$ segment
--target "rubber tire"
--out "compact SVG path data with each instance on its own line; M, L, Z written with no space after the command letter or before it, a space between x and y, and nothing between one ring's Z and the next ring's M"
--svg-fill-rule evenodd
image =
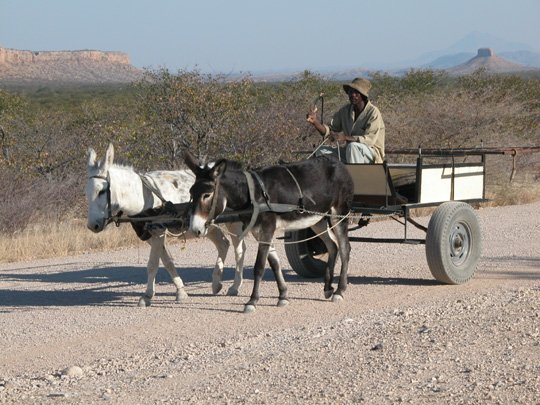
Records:
M433 214L428 225L426 240L426 255L429 268L435 279L441 282L449 284L462 284L470 280L475 274L481 253L481 233L478 219L474 210L469 204L462 202L447 202L440 205Z
M285 244L285 250L288 261L294 271L300 276L308 278L320 278L324 276L328 260L324 260L324 255L327 251L326 247L320 238L316 238L310 240L297 243L289 243ZM286 242L296 242L314 236L314 232L310 228L297 231L291 231L286 233ZM315 257L323 254L323 257Z

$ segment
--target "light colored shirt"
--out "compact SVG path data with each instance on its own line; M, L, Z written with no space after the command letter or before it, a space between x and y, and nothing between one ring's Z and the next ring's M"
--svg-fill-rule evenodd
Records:
M375 159L375 163L382 163L384 158L385 138L385 126L380 111L369 100L364 109L356 119L354 119L354 109L352 104L347 104L335 113L329 125L325 125L326 129L326 136L331 132L342 132L346 135L353 136L356 141L364 144L370 147L373 152Z

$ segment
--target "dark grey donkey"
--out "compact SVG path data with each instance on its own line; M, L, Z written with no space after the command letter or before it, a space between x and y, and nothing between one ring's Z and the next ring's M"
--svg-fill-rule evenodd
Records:
M190 226L194 234L204 237L215 220L228 215L243 223L244 234L249 230L259 243L257 256L254 268L254 284L252 294L244 309L245 313L253 312L259 299L259 290L267 258L275 275L279 291L278 307L288 305L287 288L275 250L271 248L275 230L295 230L310 228L325 242L329 257L324 279L324 296L336 302L342 300L347 284L347 276L350 248L347 230L348 222L345 216L349 213L353 197L353 182L344 164L332 158L320 157L299 162L273 166L251 171L244 171L239 163L223 159L202 166L190 152L185 152L185 162L197 178L190 190L193 205ZM341 271L337 291L331 286L338 252L341 260Z

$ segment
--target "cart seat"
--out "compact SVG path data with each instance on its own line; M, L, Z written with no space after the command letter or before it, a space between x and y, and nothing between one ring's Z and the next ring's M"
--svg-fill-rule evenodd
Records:
M354 188L354 201L363 203L368 206L399 205L407 202L408 198L400 193L398 189L405 188L412 188L414 191L414 186L416 179L416 165L402 164L388 164L385 162L381 164L346 164L347 168L353 180Z

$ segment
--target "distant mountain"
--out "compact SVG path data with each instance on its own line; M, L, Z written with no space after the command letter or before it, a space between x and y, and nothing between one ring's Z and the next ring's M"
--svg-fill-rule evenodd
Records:
M464 75L472 73L480 69L484 69L490 73L505 73L520 72L535 69L528 66L512 62L496 55L491 48L480 48L476 56L470 59L466 62L453 67L446 69L451 75Z
M514 53L518 54L524 51L531 53L521 55L530 55L532 60L536 54L540 57L528 44L507 41L493 35L475 31L470 33L450 46L446 48L425 53L414 59L401 62L404 67L435 67L436 64L441 64L440 68L445 68L444 64L448 63L450 59L455 57L457 62L468 53L472 58L474 55L473 51L482 48L488 48L497 49L501 55L508 53ZM515 60L513 58L507 58L517 63L530 64ZM436 61L440 58L444 59L441 61ZM467 60L461 60L462 63Z
M430 69L447 69L466 62L475 56L475 53L464 52L460 53L442 56L420 67ZM537 53L529 51L517 51L513 52L504 52L498 53L499 56L511 62L534 68L540 68L540 53Z
M511 61L525 65L533 67L540 68L540 53L529 51L524 50L520 51L512 51L500 52L499 55Z
M441 56L434 60L429 63L425 64L421 66L422 68L433 69L446 69L466 62L475 56L475 54L471 52L462 52L460 53Z
M127 54L120 52L109 52L92 50L70 51L31 51L0 48L0 84L6 85L65 84L102 84L129 83L142 77L142 71L131 65Z

